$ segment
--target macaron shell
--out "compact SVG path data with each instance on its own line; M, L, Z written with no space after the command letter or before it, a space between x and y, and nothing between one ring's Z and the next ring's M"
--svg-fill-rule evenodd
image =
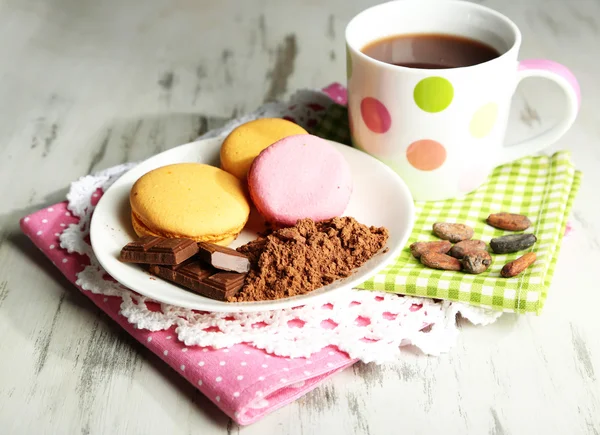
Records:
M281 139L293 135L304 134L308 134L306 130L293 122L278 118L261 118L241 125L234 129L226 138L221 147L220 156L222 169L232 174L241 180L245 180L249 169L253 161L260 152L269 146Z
M348 205L352 191L351 170L343 155L328 142L314 135L297 135L282 139L266 149L254 160L248 175L248 186L251 197L257 209L268 222L284 225L295 225L298 219L307 218L319 221L342 215Z
M166 237L185 237L200 241L224 241L236 236L243 228L249 217L250 205L246 197L242 183L235 177L220 169L209 165L193 163L181 163L162 167L151 171L138 179L131 190L130 197L134 229L139 232Z
M156 232L151 230L147 227L132 213L131 216L131 220L132 226L136 234L140 237L149 236L173 238L188 238L190 237L180 234L169 234ZM204 242L227 246L236 239L241 231L241 230L234 234L226 234L211 236L205 236L194 238L195 242Z

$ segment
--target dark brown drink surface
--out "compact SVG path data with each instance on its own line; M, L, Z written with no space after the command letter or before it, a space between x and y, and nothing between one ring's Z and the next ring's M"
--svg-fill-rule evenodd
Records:
M442 34L407 34L405 35L397 35L380 39L367 44L361 51L366 55L380 61L392 64L411 68L432 69L454 68L472 66L486 62L500 56L499 52L487 44L468 38L459 36Z

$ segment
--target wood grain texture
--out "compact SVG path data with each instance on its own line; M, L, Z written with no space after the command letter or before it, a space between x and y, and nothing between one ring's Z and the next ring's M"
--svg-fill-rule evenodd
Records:
M17 229L20 216L63 199L69 182L92 171L143 158L187 141L267 101L284 98L300 87L319 87L345 78L344 26L353 15L376 1L360 0L255 0L214 2L206 0L93 1L89 0L4 0L0 2L0 49L4 61L0 67L0 194L3 203L0 213L0 422L2 434L59 433L104 434L396 434L600 434L600 297L597 268L600 263L600 210L597 203L600 184L600 115L595 106L600 99L598 48L600 44L600 3L592 0L551 1L481 0L513 18L524 32L521 58L546 57L570 65L584 89L581 113L573 129L548 152L567 147L585 176L573 216L574 234L565 240L546 309L541 317L506 316L487 328L464 327L456 349L436 359L408 350L399 361L382 366L357 364L306 396L249 427L240 428L222 414L194 388L111 322L84 296L78 293ZM516 92L507 140L512 141L548 128L562 112L561 92L544 81L528 81Z

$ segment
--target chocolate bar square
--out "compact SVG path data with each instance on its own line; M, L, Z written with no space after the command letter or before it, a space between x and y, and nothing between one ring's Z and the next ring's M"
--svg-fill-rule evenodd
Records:
M235 295L243 286L246 274L242 274L229 272L220 272L211 266L205 265L195 258L193 258L178 266L172 267L161 265L151 265L149 268L150 273L164 279L175 283L194 291L203 296L216 300L225 301L230 297Z
M195 241L188 239L165 238L150 236L145 236L136 241L129 243L121 250L119 259L124 262L144 264L173 265L177 265L188 259L197 253L199 248Z
M247 273L250 269L250 261L244 254L240 253L233 249L218 245L202 242L198 242L199 252L199 257L206 262L210 264L214 267L221 270L242 273Z

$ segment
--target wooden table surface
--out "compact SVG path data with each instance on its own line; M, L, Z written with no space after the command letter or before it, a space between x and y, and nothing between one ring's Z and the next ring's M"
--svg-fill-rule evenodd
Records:
M484 328L464 327L457 346L449 354L436 358L407 351L399 361L381 366L357 364L304 397L247 428L234 424L189 384L121 330L61 276L18 230L19 217L63 199L69 182L85 174L123 162L142 159L189 140L235 116L251 110L265 101L284 98L298 88L316 88L345 78L344 27L355 13L376 2L367 0L223 0L219 2L204 0L1 0L0 7L0 187L2 206L0 213L0 433L5 434L415 434L600 434L600 111L597 106L600 99L600 2L593 0L488 0L482 2L510 16L522 28L524 41L520 58L547 57L569 65L580 80L584 96L580 116L571 131L548 151L568 148L584 178L572 218L574 233L565 240L546 308L540 317L503 316L496 324ZM553 123L564 107L559 90L542 81L525 82L515 97L509 137L531 135Z

